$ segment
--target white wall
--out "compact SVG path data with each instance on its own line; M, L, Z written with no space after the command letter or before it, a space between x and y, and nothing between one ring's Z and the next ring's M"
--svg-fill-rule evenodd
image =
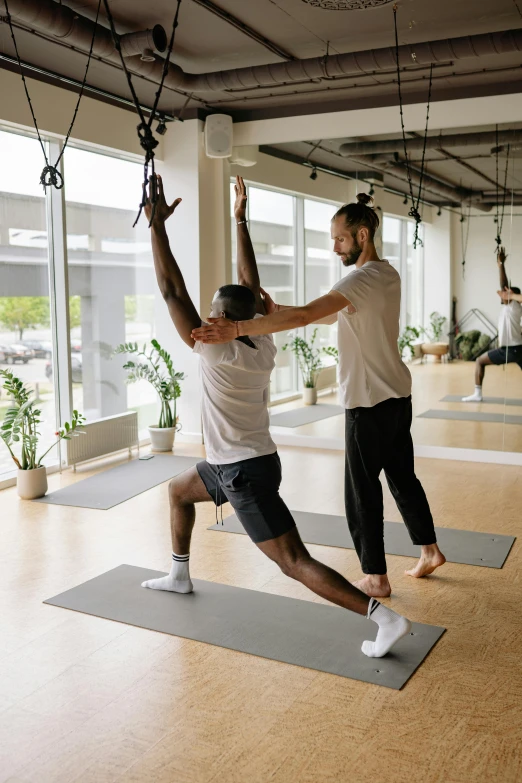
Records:
M499 275L496 259L496 226L493 221L495 214L493 211L484 217L484 213L479 213L471 218L464 277L462 273L462 248L460 219L458 215L452 215L453 253L452 265L453 291L458 300L456 317L461 318L470 308L476 308L483 312L496 326L500 308L498 296L496 292L499 288ZM509 207L505 214L502 239L508 254L506 272L513 285L522 288L522 216L515 216L511 223ZM514 215L521 215L522 209L514 207Z

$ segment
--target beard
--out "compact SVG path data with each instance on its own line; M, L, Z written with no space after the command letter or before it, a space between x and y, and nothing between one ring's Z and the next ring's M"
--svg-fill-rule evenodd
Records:
M355 264L358 260L362 252L362 249L354 237L354 242L351 250L341 258L343 265L347 267Z

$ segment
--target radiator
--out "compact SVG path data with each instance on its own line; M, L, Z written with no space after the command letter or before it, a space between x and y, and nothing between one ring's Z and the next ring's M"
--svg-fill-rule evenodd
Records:
M135 446L139 445L138 432L138 416L136 411L127 412L96 420L89 421L82 427L84 434L74 437L70 441L66 441L66 465L72 465L98 457Z
M337 384L337 365L334 365L322 368L318 375L317 382L317 389L321 390L329 388L334 388Z

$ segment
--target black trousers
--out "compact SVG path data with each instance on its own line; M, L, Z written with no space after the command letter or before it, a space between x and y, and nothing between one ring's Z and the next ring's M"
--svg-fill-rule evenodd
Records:
M412 410L411 398L391 398L371 408L346 409L345 509L350 531L364 573L383 574L387 572L383 536L383 500L382 487L379 479L380 473L384 470L387 481L407 528L413 543L417 545L428 545L436 542L433 520L425 493L419 480L415 475L413 445L411 436Z

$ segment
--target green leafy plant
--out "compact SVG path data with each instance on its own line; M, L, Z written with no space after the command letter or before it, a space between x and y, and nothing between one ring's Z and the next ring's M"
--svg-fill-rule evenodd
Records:
M160 399L161 405L161 413L158 428L165 428L179 427L176 411L176 402L181 394L180 382L185 379L184 373L175 372L171 357L159 344L155 339L151 341L152 347L147 353L146 343L141 350L137 343L124 343L116 347L114 354L131 354L136 356L137 361L129 360L124 365L124 369L128 371L126 383L130 384L142 380L148 381L155 389Z
M332 346L318 348L315 344L317 338L318 328L316 328L313 333L310 342L298 336L294 336L292 340L283 346L283 351L290 350L296 355L305 388L315 388L317 381L317 377L323 366L321 358L325 355L329 356L338 362L338 349Z
M7 370L0 370L0 376L4 379L3 388L11 398L12 402L5 415L0 431L0 437L7 447L13 460L20 470L31 470L42 467L42 461L52 448L62 440L68 440L83 433L81 427L85 420L84 416L74 409L71 423L65 422L64 426L55 433L57 439L44 453L41 457L37 457L38 440L40 435L38 427L41 422L41 411L35 407L36 399L33 399L33 391L26 388L22 380ZM14 444L19 444L21 448L20 459L14 452Z
M443 335L446 318L436 311L435 311L430 314L430 326L427 328L422 327L421 332L427 337L430 342L439 342Z
M410 326L406 326L399 335L398 344L399 353L402 359L403 354L407 348L410 352L410 359L413 359L415 354L414 342L420 338L421 334L421 329Z
M471 330L457 335L455 339L455 343L458 352L461 358L466 361L473 361L481 354L488 349L491 342L490 336L477 330Z

